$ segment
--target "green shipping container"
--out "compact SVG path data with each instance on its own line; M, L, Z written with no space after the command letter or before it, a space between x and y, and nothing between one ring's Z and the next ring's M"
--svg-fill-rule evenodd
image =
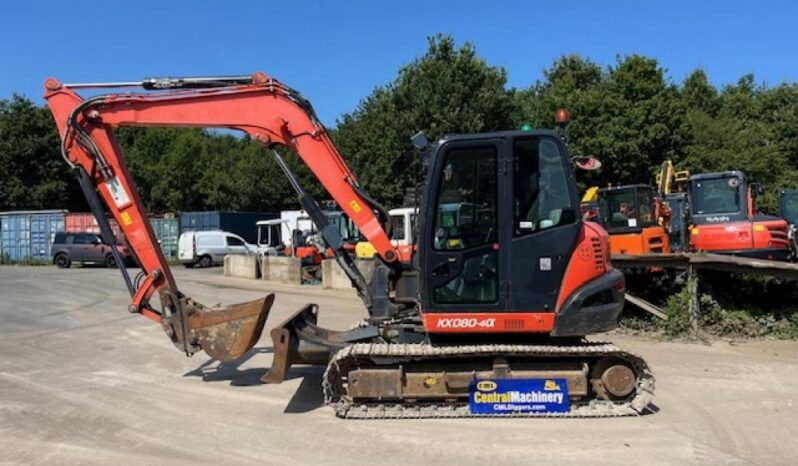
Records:
M179 223L178 218L174 217L168 218L164 217L150 218L151 225L160 244L161 249L167 260L177 260L177 255L179 234Z

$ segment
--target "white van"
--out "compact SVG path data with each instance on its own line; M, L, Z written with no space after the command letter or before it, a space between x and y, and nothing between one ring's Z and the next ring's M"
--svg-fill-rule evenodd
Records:
M202 267L209 267L215 264L221 264L227 254L238 254L257 253L257 247L248 243L241 237L232 233L218 230L211 231L188 231L181 234L178 241L178 260L188 268L198 265Z

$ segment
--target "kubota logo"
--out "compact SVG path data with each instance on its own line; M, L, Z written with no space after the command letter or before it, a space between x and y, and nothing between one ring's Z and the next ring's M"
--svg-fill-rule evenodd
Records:
M714 223L721 222L727 222L731 219L727 216L709 216L711 217L706 217L707 221L710 222Z
M484 381L479 381L476 385L477 390L486 392L493 391L497 388L497 384L492 381L486 380Z

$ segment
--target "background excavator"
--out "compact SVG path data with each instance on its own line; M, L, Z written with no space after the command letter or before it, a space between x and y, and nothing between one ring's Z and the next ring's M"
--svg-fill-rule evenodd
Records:
M796 234L798 227L798 190L792 189L787 190L780 190L778 199L779 209L779 216L784 219L789 225L789 233L788 237L791 251L791 260L795 261L798 256L798 238Z
M597 193L598 213L598 221L607 231L610 237L611 254L627 254L632 255L670 252L668 231L670 216L670 211L656 194L653 188L647 185L640 184L598 189Z
M756 197L762 190L760 185L747 183L744 174L738 171L695 174L690 177L688 190L690 227L690 248L694 251L704 251L771 260L788 260L791 254L788 238L789 230L787 222L781 218L760 213L756 208Z
M669 228L669 247L672 252L689 250L689 241L687 224L689 213L688 199L685 187L690 177L690 172L686 170L676 170L671 160L666 160L661 164L660 171L656 176L658 194L670 211Z
M479 380L556 379L567 383L568 410L560 413L513 412L518 415L611 416L643 413L653 396L653 376L643 360L611 344L586 341L585 336L614 328L624 300L624 276L610 265L607 233L598 225L580 220L576 182L565 142L556 132L541 130L446 136L431 147L421 133L412 139L428 167L419 210L418 251L403 259L390 240L387 213L358 183L307 100L296 91L260 72L250 76L148 79L140 82L65 84L51 78L45 82L45 95L62 137L62 154L74 171L105 237L112 235L103 208L117 220L142 269L134 281L121 269L132 298L128 309L160 323L172 342L188 356L201 350L223 362L241 357L257 343L275 296L226 307L207 308L181 293L163 256L112 130L122 126L168 126L224 128L243 131L270 149L280 145L295 152L376 250L378 263L368 284L355 266L337 231L276 150L270 151L364 303L369 316L348 331L334 331L316 326L318 307L309 303L272 331L274 362L262 382L280 383L293 363L326 365L323 383L324 396L342 418L470 416L469 393ZM84 99L75 92L83 88L119 88L136 87L155 92L106 94ZM457 221L441 222L442 206L460 204Z

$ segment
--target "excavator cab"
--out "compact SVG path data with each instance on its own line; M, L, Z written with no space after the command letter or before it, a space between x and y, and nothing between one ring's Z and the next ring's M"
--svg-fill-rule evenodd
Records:
M535 130L445 137L435 149L427 176L427 186L420 211L419 265L422 278L420 292L425 327L430 333L469 332L486 333L504 331L573 333L566 324L555 330L555 316L566 307L565 300L576 290L568 284L592 282L593 287L582 299L596 294L597 311L593 331L609 326L620 310L622 297L610 291L623 278L619 271L610 272L603 255L593 256L593 241L600 243L600 238L589 239L594 231L581 220L579 198L570 159L563 140L553 131ZM584 256L589 267L574 264L575 251L589 246L592 254Z
M782 190L779 194L779 216L787 221L792 226L798 225L798 190L793 189L789 190Z
M599 200L599 221L609 234L612 254L641 254L669 252L669 236L667 230L659 223L656 193L652 187L645 185L629 185L618 187L600 189L598 194Z
M779 216L788 222L789 226L789 241L792 254L791 260L795 260L798 255L798 239L796 234L798 227L798 190L793 189L791 190L781 190L779 193Z
M691 203L692 222L697 225L724 222L738 222L748 219L748 206L745 180L743 174L737 171L710 173L695 175L691 177L689 186Z

